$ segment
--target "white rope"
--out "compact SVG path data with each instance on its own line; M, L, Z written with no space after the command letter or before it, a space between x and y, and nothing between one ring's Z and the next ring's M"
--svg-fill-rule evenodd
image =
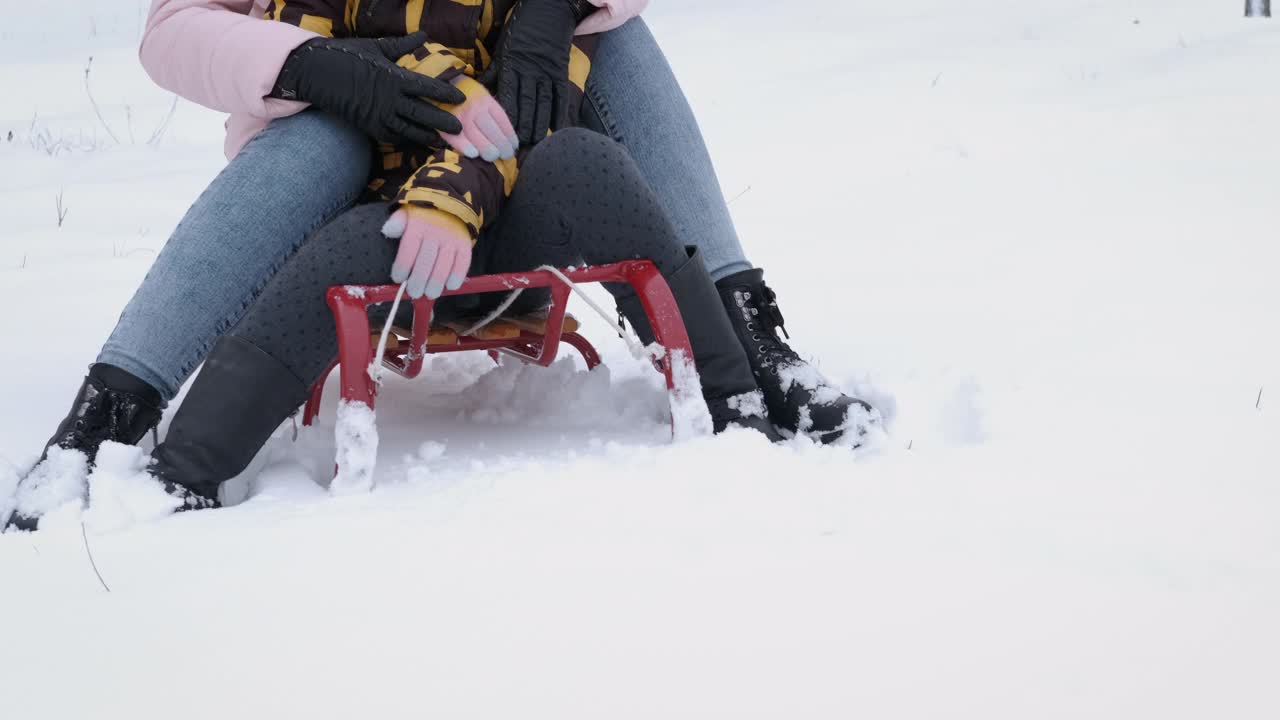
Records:
M635 357L640 358L647 356L645 348L638 338L621 323L602 308L588 295L557 268L548 265L544 265L536 269L547 271L554 275L567 285L570 289L580 297L607 323L617 330L619 334L624 340Z
M383 371L383 360L389 335L395 319L402 299L406 291L407 283L401 283L391 309L383 328L374 358L368 369L369 376L375 384L381 385Z
M510 292L501 304L496 309L474 324L459 333L464 336L471 336L496 320L504 313L508 310L515 301L523 292L525 288L519 288Z

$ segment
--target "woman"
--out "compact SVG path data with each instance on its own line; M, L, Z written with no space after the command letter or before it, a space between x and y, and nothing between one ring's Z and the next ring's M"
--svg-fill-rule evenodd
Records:
M403 225L389 220L386 202L359 205L319 230L275 276L241 322L217 343L152 456L151 472L186 509L216 507L220 484L242 473L268 438L301 405L337 353L336 331L324 295L333 284L385 284L389 268L399 259ZM758 431L775 441L781 440L772 425L748 360L725 314L717 291L696 248L684 248L657 199L624 149L610 138L584 129L568 129L553 134L526 155L514 188L495 221L486 226L477 240L470 265L472 274L519 272L545 265L602 264L640 257L652 260L666 280L683 315L701 385L717 433L732 427ZM440 299L433 308L436 321L484 315L505 298L489 294L475 307L476 296L453 296ZM646 345L654 340L639 300L629 286L605 284ZM546 306L548 290L524 291L507 312L520 315Z
M103 440L136 443L157 425L163 408L221 335L234 326L274 273L312 231L348 208L362 192L370 170L369 138L421 140L423 133L460 133L461 122L406 99L421 95L448 103L462 100L451 88L395 73L396 53L405 46L359 38L331 40L322 65L302 47L320 37L313 29L254 19L268 9L249 0L154 0L141 51L143 65L159 84L210 108L229 112L227 151L231 162L183 219L125 311L50 444L81 451L91 460ZM681 236L697 242L777 426L789 432L805 431L826 441L840 435L849 412L862 404L826 385L794 382L794 377L817 376L776 334L783 322L772 293L743 256L691 112L653 39L635 20L603 33L581 120L584 125L603 131L627 148ZM556 83L583 8L576 0L524 0L526 12L515 14L489 68L500 99L528 142L537 141L558 117L554 93L522 91ZM602 30L639 9L613 0L591 0L606 8L586 19ZM365 11L404 12L397 0L370 0ZM477 21L494 7L492 0L470 7ZM311 81L300 84L282 76L289 65Z

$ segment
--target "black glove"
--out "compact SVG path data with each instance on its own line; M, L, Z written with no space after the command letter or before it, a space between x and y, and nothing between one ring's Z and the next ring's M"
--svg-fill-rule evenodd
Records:
M273 88L272 97L303 101L341 117L375 139L383 142L406 141L423 147L437 147L443 144L438 132L457 134L463 128L457 117L419 98L427 98L448 104L459 104L465 101L465 95L449 83L417 74L396 65L396 60L427 43L426 32L399 38L368 39L354 38L317 38L304 43L288 56Z
M510 118L521 143L535 144L552 131L572 125L568 116L570 52L577 24L596 7L585 0L520 0L514 8L504 29L492 63L481 80L492 89L496 86L496 97Z

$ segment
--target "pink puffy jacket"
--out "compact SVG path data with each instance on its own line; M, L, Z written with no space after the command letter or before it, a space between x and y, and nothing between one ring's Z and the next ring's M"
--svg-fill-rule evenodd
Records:
M198 104L230 114L224 150L229 160L272 119L287 116L303 110L307 105L268 97L288 53L317 35L287 23L262 21L268 0L153 0L140 49L142 66L159 86ZM589 0L602 10L585 19L581 31L602 32L618 26L641 12L649 0Z

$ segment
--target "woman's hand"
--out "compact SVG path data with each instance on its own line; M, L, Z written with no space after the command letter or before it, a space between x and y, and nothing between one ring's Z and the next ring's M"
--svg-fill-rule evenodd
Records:
M484 86L467 76L460 76L453 81L455 86L465 94L466 102L448 109L462 123L462 130L459 134L441 133L441 137L460 153L469 158L480 157L487 161L492 162L500 158L507 159L513 158L520 142L506 113Z
M586 0L520 0L508 19L492 63L482 78L485 85L496 88L499 102L515 125L519 142L534 145L549 133L568 126L568 77L572 42L578 22L596 7Z
M438 210L406 205L393 214L383 227L383 235L400 239L399 249L391 270L391 279L397 283L407 283L406 291L411 298L417 299L425 296L431 299L437 299L444 289L457 290L465 280L471 264L472 242L465 225L453 216Z
M649 3L649 0L590 0L592 4L600 8L580 23L576 31L576 35L584 35L605 32L620 26L632 18L642 13Z
M462 92L446 82L414 73L396 65L397 59L423 45L427 40L426 33L417 33L393 39L316 38L295 49L286 60L272 92L272 97L303 101L341 117L375 139L384 142L404 141L424 147L440 147L439 132L460 133L463 125L453 115L421 99L426 98L447 104L462 104L467 99Z

